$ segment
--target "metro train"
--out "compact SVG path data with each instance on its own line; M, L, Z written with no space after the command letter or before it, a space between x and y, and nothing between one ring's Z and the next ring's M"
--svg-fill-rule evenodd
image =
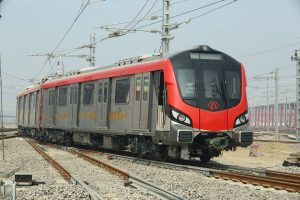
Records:
M69 145L75 144L86 145L110 149L122 150L146 156L152 156L159 159L166 159L170 158L181 159L185 157L200 159L204 163L212 158L220 155L223 150L235 150L237 146L246 147L252 144L253 136L252 131L242 131L248 121L248 109L246 93L246 79L244 66L228 55L203 44L190 49L162 56L161 55L143 56L121 60L111 66L92 68L41 80L39 84L30 87L17 95L17 125L20 133L40 140Z

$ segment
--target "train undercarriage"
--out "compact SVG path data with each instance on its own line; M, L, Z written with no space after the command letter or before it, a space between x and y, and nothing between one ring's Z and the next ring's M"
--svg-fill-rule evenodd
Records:
M198 134L193 140L192 144L183 144L175 146L167 145L160 143L155 144L153 141L151 136L129 135L113 135L115 136L93 133L88 133L68 132L57 129L45 129L27 128L19 127L19 133L26 137L30 137L45 142L49 142L61 145L71 146L76 145L81 145L99 148L124 151L132 153L141 157L159 160L178 159L199 159L200 157L201 162L207 162L212 158L221 155L223 150L235 150L235 145L228 136L215 133L205 134Z

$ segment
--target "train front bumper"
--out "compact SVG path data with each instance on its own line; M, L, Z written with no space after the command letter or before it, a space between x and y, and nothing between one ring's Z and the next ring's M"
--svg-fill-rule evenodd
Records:
M233 133L233 139L236 147L237 146L246 147L251 145L253 142L253 132L251 131L238 131Z

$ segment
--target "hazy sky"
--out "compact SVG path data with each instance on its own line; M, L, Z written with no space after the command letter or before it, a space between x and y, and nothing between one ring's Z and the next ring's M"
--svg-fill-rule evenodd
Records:
M196 45L205 44L229 54L245 64L248 81L248 93L250 104L264 103L266 99L263 93L266 89L266 81L253 79L254 76L260 75L262 77L273 76L269 73L278 66L281 78L280 80L281 98L283 102L288 95L288 101L294 100L295 94L295 63L291 62L290 58L295 49L300 49L300 0L239 0L234 3L221 9L193 20L188 24L184 24L171 32L175 38L171 42L171 51L186 49ZM36 0L4 0L1 4L0 15L0 51L2 58L4 105L4 114L15 115L15 94L31 84L18 79L35 79L46 75L52 70L49 62L45 66L39 76L37 76L46 58L28 56L32 54L51 52L56 46L74 20L83 2L82 0L51 0L46 1ZM109 32L96 28L108 24L131 21L145 4L146 0L107 0L103 1L91 0L92 4L88 6L58 49L58 51L77 47L88 43L90 33L95 33L98 39L108 36ZM138 32L136 33L129 33L125 36L104 41L97 44L96 55L96 66L102 66L111 64L120 59L154 52L160 49L160 34ZM217 1L206 0L171 0L171 17ZM63 60L66 71L82 68L89 64L82 58L56 58L50 61L54 67L57 60ZM171 23L179 23L230 2L226 0L214 6L199 10L171 19ZM141 19L151 8L156 3L150 14L157 11L154 15L161 16L162 0L149 0L148 4L137 19ZM160 29L161 23L143 28L145 30ZM84 49L73 54L87 54L89 49ZM137 27L154 22L152 21L141 21ZM274 84L270 81L270 91ZM120 29L126 25L120 25Z

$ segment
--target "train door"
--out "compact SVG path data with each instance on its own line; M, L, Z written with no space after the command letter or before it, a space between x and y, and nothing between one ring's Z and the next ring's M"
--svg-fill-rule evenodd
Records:
M103 80L99 80L97 83L97 87L96 85L97 91L96 110L96 114L95 127L107 127L107 121L108 95L109 79L105 79Z
M70 95L68 107L68 122L69 126L76 126L77 128L78 122L78 110L79 88L79 84L77 83L70 85Z
M54 125L55 121L54 119L55 111L55 98L56 100L55 96L56 96L55 92L55 88L49 88L48 92L49 96L48 94L49 102L48 100L49 109L49 113L48 124L50 125Z
M113 78L112 80L112 84L111 95L112 95L110 107L109 118L109 127L112 132L117 133L125 133L130 130L132 129L132 93L131 95L133 87L132 85L134 78L134 76L124 76L126 77L121 77Z
M150 73L145 73L141 74L136 74L135 77L135 92L133 104L133 119L132 121L133 129L138 129L143 130L148 129L148 122L149 116L148 118L149 111L149 107L150 77Z

